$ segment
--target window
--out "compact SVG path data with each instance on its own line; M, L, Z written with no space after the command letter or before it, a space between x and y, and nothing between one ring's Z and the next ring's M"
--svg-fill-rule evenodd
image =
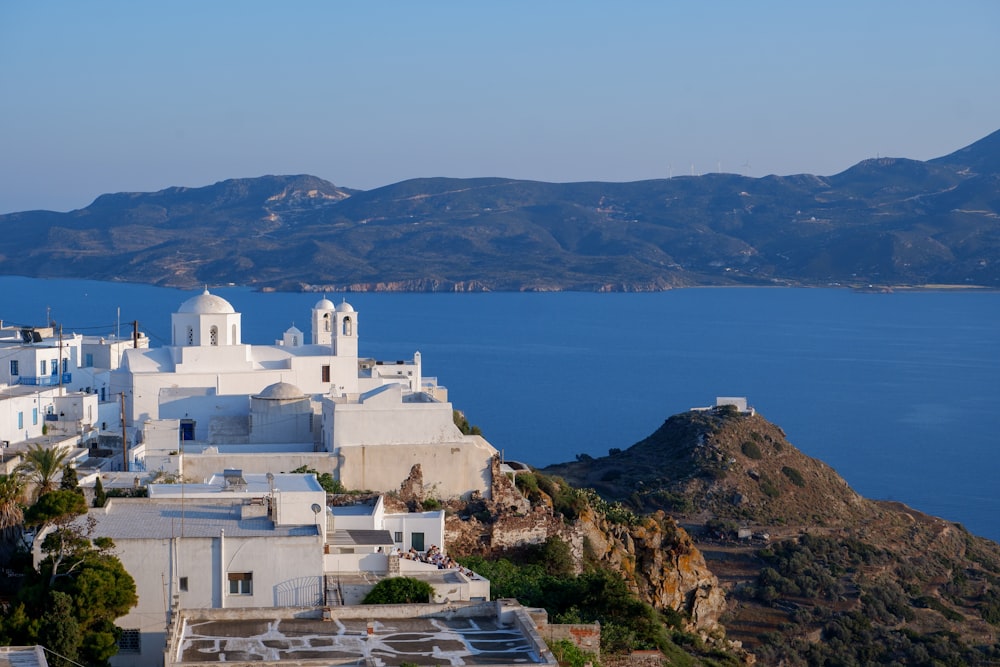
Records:
M350 318L344 318L343 323L343 336L352 336L352 322Z
M23 429L24 425L23 412L18 412L17 415L17 420L18 426L17 425L18 430Z
M321 381L325 383L330 382L330 365L323 365L321 369Z
M324 321L323 325L323 331L327 332L331 332L330 317L329 313L325 313L323 316Z
M85 354L85 360L84 358L85 367L93 367L94 364L93 359L93 355L92 353L89 353Z
M212 326L210 329L210 346L219 346L219 332L217 326Z
M394 532L394 542L398 543L402 543L403 539L403 534L401 531L398 531Z
M189 326L186 329L186 333L187 345L194 345L194 336L193 327Z
M188 577L179 577L179 587L180 591L184 592L188 592Z
M10 375L15 376L19 375L19 364L18 360L10 360Z
M37 426L38 422L38 408L33 408L32 411L32 424Z
M39 375L44 377L47 373L47 365L45 360L41 360L40 363L40 370Z
M58 360L54 359L52 360L51 361L51 373L53 376L58 374Z
M293 347L297 347L299 344L298 340L299 340L297 335L293 335L292 338L291 342Z
M252 573L246 572L228 574L229 591L229 595L252 595Z
M117 644L119 653L129 653L136 654L141 653L141 633L139 629L122 629Z
M65 373L64 374L68 372L68 360L69 359L66 358L62 359L62 373Z

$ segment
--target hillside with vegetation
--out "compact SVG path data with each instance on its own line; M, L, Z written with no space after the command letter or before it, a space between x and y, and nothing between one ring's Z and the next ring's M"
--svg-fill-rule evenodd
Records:
M870 501L857 494L828 466L801 453L787 440L782 430L761 417L725 407L673 416L647 438L624 450L611 450L608 456L553 465L543 471L575 487L595 489L603 501L636 513L665 512L687 531L726 594L726 607L720 618L727 640L739 642L764 664L810 665L919 664L983 665L1000 663L1000 545L969 533L960 525L935 518L898 503Z
M293 291L477 291L520 290L645 291L697 285L843 285L867 288L886 286L1000 286L1000 131L949 155L928 161L893 158L867 159L836 175L747 176L721 173L634 182L549 183L498 178L418 178L367 191L350 190L309 175L233 179L198 188L171 187L157 192L104 194L83 209L68 212L32 211L0 215L0 265L6 275L114 280L182 287L229 283Z

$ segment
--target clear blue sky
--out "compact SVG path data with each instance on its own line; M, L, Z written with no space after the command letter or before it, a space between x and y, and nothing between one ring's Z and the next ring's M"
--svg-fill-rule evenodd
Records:
M814 2L338 2L330 1L60 2L5 0L0 5L0 212L36 209L68 210L85 206L101 193L206 185L226 178L307 172L347 187L368 189L419 176L496 176L553 181L603 180L628 181L721 170L758 176L797 173L833 174L874 155L927 159L949 153L1000 128L1000 1L954 2L909 0Z

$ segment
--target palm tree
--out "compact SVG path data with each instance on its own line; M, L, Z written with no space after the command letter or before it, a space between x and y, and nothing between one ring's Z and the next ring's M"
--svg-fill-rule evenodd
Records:
M17 475L0 475L0 561L6 562L8 557L13 550L15 542L20 533L24 520L23 508L21 502L24 488L22 480Z
M26 479L35 485L35 498L55 489L55 479L66 462L68 451L61 448L48 448L36 443L29 448L24 455L24 459L17 469Z
M5 531L10 528L23 524L23 509L20 502L24 488L21 479L13 475L0 475L0 531Z

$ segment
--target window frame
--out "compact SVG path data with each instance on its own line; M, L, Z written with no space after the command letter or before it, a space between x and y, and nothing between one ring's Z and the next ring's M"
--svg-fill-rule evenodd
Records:
M253 595L253 572L244 572L231 572L227 573L227 595L237 597L248 597Z
M140 628L123 628L116 642L119 654L141 654L141 638L142 634Z

